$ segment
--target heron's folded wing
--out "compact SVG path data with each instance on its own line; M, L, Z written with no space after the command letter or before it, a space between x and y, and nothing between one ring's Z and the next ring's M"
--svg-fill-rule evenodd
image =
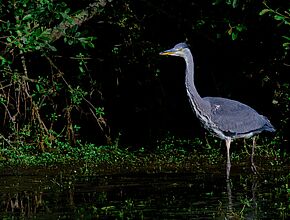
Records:
M237 101L223 98L215 97L205 97L204 99L210 102L211 106L211 117L210 115L212 121L220 130L224 132L228 132L236 134L244 134L250 132L257 131L261 129L265 126L266 122L265 117L257 113L254 109L244 104Z

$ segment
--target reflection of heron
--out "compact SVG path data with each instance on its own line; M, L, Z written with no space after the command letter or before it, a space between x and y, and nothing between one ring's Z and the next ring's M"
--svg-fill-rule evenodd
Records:
M185 83L188 96L192 107L197 116L205 128L215 135L224 140L225 140L227 149L227 178L229 178L230 169L231 165L230 160L230 144L233 139L242 138L248 138L265 130L265 131L274 132L275 130L268 119L264 116L259 114L252 108L240 102L220 97L207 97L201 98L196 89L194 82L194 62L189 48L186 43L179 43L173 48L160 53L160 55L166 55L179 56L184 58L186 63L186 74ZM253 159L255 144L255 138L253 138L253 142L251 158L252 171L256 172L256 168Z

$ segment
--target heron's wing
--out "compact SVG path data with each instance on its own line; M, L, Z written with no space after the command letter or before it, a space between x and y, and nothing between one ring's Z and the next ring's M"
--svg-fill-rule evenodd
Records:
M221 131L225 132L229 132L235 134L244 134L257 131L262 130L265 125L267 125L268 120L263 116L259 114L252 108L240 102L228 99L216 97L205 97L204 99L210 102L211 106L211 114L210 116L212 121Z

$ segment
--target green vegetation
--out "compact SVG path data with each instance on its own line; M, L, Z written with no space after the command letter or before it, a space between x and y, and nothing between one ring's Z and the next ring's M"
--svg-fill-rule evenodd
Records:
M203 63L212 63L206 71L213 75L225 71L225 75L217 75L222 81L212 80L216 86L199 85L207 90L211 87L213 93L224 94L228 97L252 97L251 92L235 89L236 79L242 79L244 84L255 81L255 90L268 91L267 98L259 103L264 115L268 115L278 131L273 140L269 138L258 149L262 157L267 156L272 158L287 157L287 146L289 142L289 82L288 78L289 66L287 62L289 47L289 6L271 1L259 2L253 1L241 2L233 0L198 1L194 4L174 5L165 1L155 2L137 2L129 0L121 2L105 0L75 3L66 0L58 1L47 0L35 1L22 0L15 2L11 1L0 5L0 70L1 74L0 87L0 154L1 166L47 166L59 164L100 165L117 165L138 167L145 163L149 167L169 169L171 163L173 167L189 167L194 163L199 170L204 163L211 166L219 165L223 160L224 148L218 140L203 140L197 133L185 138L193 141L182 141L176 138L166 136L167 132L178 133L181 123L194 116L185 109L188 103L176 102L184 97L183 90L170 83L177 81L172 76L172 66L160 64L158 53L164 48L185 39L192 43L196 42L195 38L200 38L195 46L195 53L202 56L196 67L202 72ZM240 161L248 155L248 150L240 150L232 155L234 160ZM190 124L182 123L183 130L193 131ZM187 14L183 13L189 7L198 13ZM178 108L170 107L168 103L178 103ZM223 60L223 71L217 66ZM238 142L239 149L243 146L243 142ZM213 59L208 55L218 53ZM211 61L202 61L203 56ZM244 51L245 45L252 45ZM249 49L256 51L253 56ZM251 100L261 98L261 94ZM199 124L195 122L195 127L200 128ZM178 91L176 96L171 91ZM216 52L212 51L215 44ZM160 140L156 145L157 136Z
M185 140L176 138L172 136L168 136L167 138L156 143L155 150L148 150L142 147L134 149L130 149L121 147L116 144L112 145L101 146L92 144L85 144L78 142L72 146L67 142L60 142L56 141L44 152L40 151L37 145L21 145L16 148L10 147L2 147L0 153L1 157L0 160L1 164L0 168L8 167L21 169L58 167L61 169L69 166L82 174L88 175L92 175L96 173L138 173L142 172L151 173L159 172L163 173L170 172L184 172L217 173L224 174L225 158L224 142L218 141L213 137L209 137L206 143L199 139L191 140ZM261 173L268 169L281 170L290 158L286 154L282 155L273 145L264 146L258 145L255 154L256 165ZM243 144L242 141L233 144L232 159L234 168L247 170L250 169L249 161L250 151L250 147L249 143L242 148L238 147Z

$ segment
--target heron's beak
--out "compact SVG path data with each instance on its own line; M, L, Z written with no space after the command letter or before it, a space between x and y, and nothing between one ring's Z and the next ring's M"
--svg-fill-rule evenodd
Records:
M176 54L176 50L172 49L170 49L159 53L159 55L168 55L175 56Z

